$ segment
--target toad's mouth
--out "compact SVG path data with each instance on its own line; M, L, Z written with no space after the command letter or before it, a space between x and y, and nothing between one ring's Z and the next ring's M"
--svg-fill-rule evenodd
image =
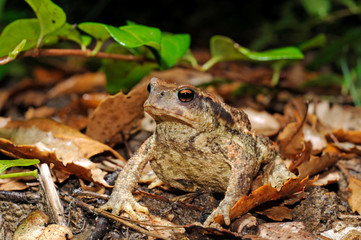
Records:
M157 121L158 120L160 120L160 122L165 121L172 121L181 122L192 127L196 125L196 121L195 120L184 115L182 111L178 110L179 111L172 111L168 109L155 107L155 106L148 105L144 105L144 111L146 112Z

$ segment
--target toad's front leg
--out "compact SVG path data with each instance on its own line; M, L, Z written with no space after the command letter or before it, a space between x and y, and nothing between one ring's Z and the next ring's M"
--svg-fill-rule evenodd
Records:
M259 165L254 157L246 151L236 144L230 143L232 144L227 145L229 149L228 154L229 163L232 169L230 178L224 199L220 203L218 207L208 217L204 223L204 226L209 226L214 220L218 215L223 215L225 224L229 225L231 223L229 213L231 208L241 196L248 193L251 185L252 180L256 171L258 171Z
M107 203L98 208L101 210L107 210L111 209L113 214L118 215L120 211L124 211L128 213L133 219L138 219L138 216L135 211L147 213L148 215L148 209L140 205L134 198L132 194L132 191L136 186L138 182L141 171L143 170L146 164L152 157L151 150L153 143L155 137L151 136L142 145L134 156L128 160L128 162L121 172L120 172L109 200Z

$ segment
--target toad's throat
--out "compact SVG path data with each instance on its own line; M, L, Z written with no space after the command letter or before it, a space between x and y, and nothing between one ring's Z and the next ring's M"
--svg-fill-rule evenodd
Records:
M193 126L195 126L197 122L195 120L188 117L184 115L182 111L170 111L169 109L163 108L159 108L154 106L148 105L144 105L144 111L151 115L155 120L160 119L168 119L166 120L172 119L179 122L179 121L183 122L188 125Z

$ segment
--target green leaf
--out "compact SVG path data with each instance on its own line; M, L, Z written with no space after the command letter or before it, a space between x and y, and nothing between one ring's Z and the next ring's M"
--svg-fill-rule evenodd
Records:
M6 26L0 36L0 57L6 56L11 52L25 39L26 43L22 51L25 51L36 47L37 41L39 37L40 31L39 23L37 19L21 19L13 22Z
M190 36L187 34L167 34L162 37L161 44L160 56L161 58L161 69L166 69L170 68L175 65L179 58L181 58L185 53L189 47L190 45Z
M68 23L65 23L61 28L54 32L48 35L44 38L44 44L46 45L55 43L61 39L64 40L69 40L78 43L81 47L83 43L80 34L71 24ZM54 42L53 36L57 40Z
M103 69L107 77L107 91L111 93L115 93L121 90L126 91L130 90L130 89L152 70L158 67L158 64L154 63L147 63L141 64L137 62L131 61L123 61L108 59L103 59ZM124 54L129 54L129 50L117 44L111 44L106 50L106 52Z
M49 0L25 0L32 8L36 14L39 21L40 27L40 35L37 44L38 48L40 46L44 37L49 34L59 29L65 24L66 20L66 16L64 12L60 7Z
M329 0L303 0L301 1L306 11L307 11L309 15L319 17L324 17L328 15L331 7L331 1Z
M107 30L106 27L107 25L99 23L93 22L86 22L78 24L78 28L93 37L98 41L104 41L110 37L110 35Z
M37 159L16 159L12 160L0 160L0 174L4 172L7 169L11 167L20 166L27 166L34 165L39 163L41 162Z
M124 26L117 28L113 26L107 25L106 28L110 34L112 38L120 44L125 47L132 48L139 47L144 45L152 47L160 51L161 41L161 31L157 28L149 27L141 25L133 24L135 25L130 25Z
M202 70L207 70L211 67L218 62L224 61L237 60L245 60L259 62L270 62L282 60L294 60L303 59L303 54L298 48L294 47L287 47L275 49L259 52L252 51L235 43L232 39L222 36L213 36L210 41L211 55L212 55L211 59L202 66Z
M86 47L91 43L92 39L90 36L86 35L81 35L82 46Z

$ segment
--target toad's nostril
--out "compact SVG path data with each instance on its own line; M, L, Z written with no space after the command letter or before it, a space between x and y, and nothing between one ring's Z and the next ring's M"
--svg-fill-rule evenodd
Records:
M163 91L162 93L161 91L160 96L163 97L165 93Z

